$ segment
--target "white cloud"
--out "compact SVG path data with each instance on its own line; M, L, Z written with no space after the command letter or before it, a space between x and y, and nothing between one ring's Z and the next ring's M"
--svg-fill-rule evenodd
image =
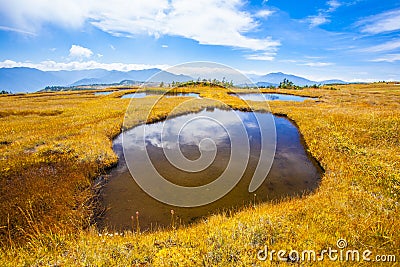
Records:
M246 58L250 60L257 60L266 61L270 61L274 60L275 53L268 52L264 52L266 53L263 53L247 55Z
M304 56L304 58L309 59L315 60L316 59L322 59L326 57L320 56Z
M309 21L311 27L316 27L323 24L329 23L330 21L327 16L327 15L320 13L316 16L312 16L308 17L308 21Z
M328 12L333 12L342 5L339 1L335 0L331 0L327 2L327 4L329 7L327 11Z
M280 60L280 62L289 63L297 63L302 62L302 61L291 59L283 59L285 60Z
M392 10L388 11L372 16L363 19L358 21L355 25L361 28L361 32L371 34L376 34L393 31L400 29L400 9Z
M77 45L72 45L69 51L69 57L72 58L81 59L86 58L90 58L93 54L93 53L90 49Z
M266 18L270 16L275 12L271 10L263 9L265 10L261 10L256 13L255 14L256 17L262 18Z
M208 0L198 1L176 0L116 0L112 2L91 0L82 1L78 0L39 0L35 1L27 0L0 0L0 14L13 24L23 29L37 30L43 24L50 23L67 27L81 27L86 21L106 32L118 36L150 35L157 38L163 35L178 36L194 40L201 44L227 46L258 51L269 51L279 46L280 42L267 37L261 38L252 38L245 35L260 26L251 14L242 10L245 0Z
M330 13L334 12L335 11L343 4L336 0L330 0L325 4L329 7L326 9L319 9L318 15L311 16L307 17L306 21L310 24L310 27L315 27L331 22L330 17Z
M162 48L168 48L168 45L161 45Z
M327 62L306 62L308 63L299 64L301 65L313 67L324 67L333 65L333 63Z
M89 1L71 0L67 1L59 0L38 0L34 1L26 0L15 0L11 1L5 0L0 0L0 7L1 5L0 13L3 20L12 23L12 25L30 32L35 32L44 23L49 23L77 28L84 22L86 17L89 12L88 5Z
M388 54L384 56L382 56L382 57L371 60L369 61L376 62L387 62L392 63L398 61L400 61L400 54Z
M23 67L36 68L45 71L70 70L76 70L97 69L114 70L125 71L147 69L154 68L165 69L169 67L168 65L160 65L138 64L112 63L102 63L94 61L81 61L61 62L57 62L49 60L38 63L26 62L18 62L11 60L5 60L0 63L0 68L4 68Z
M280 62L289 63L293 63L299 66L319 67L323 67L335 65L334 63L330 62L316 61L324 59L324 57L316 56L304 56L304 59L290 59L280 60Z
M400 39L398 40L390 41L382 44L365 48L361 49L360 49L357 51L364 52L381 52L394 50L398 48L400 48Z

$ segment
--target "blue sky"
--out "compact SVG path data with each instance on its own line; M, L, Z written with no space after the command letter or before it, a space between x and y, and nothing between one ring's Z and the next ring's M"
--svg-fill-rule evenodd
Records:
M370 0L308 0L298 1L280 0L258 1L226 0L201 0L197 1L181 0L122 0L110 1L88 0L0 0L0 67L28 66L46 70L99 68L123 70L139 69L155 67L163 68L191 61L210 61L224 64L249 74L263 74L279 71L302 76L313 80L336 79L356 81L400 80L400 2L391 0L380 1Z

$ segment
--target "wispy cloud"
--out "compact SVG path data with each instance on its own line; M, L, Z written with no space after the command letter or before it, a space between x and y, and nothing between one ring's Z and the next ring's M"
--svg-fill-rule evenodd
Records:
M283 60L279 60L279 62L288 63L294 63L305 62L301 60L289 59L285 59Z
M306 62L308 63L299 64L301 65L313 67L323 67L335 65L333 63L329 62Z
M360 28L362 33L373 34L378 34L388 32L395 31L400 29L400 9L393 10L387 11L379 14L364 18L358 21L355 25Z
M360 49L357 51L364 52L382 52L391 51L400 48L400 39L396 40L395 40L387 42L382 44L369 47Z
M325 24L330 22L330 19L328 19L328 15L320 13L318 15L314 16L307 17L311 27L316 27L320 25Z
M275 60L274 59L276 54L273 52L263 52L265 53L251 54L246 56L245 55L246 59L252 60L269 61Z
M316 27L331 22L330 17L330 13L334 12L335 11L343 4L336 0L331 0L326 2L327 8L328 9L321 9L319 10L317 15L315 15L307 17L306 21L309 23L310 27Z
M7 31L14 32L26 35L35 36L36 36L36 34L32 32L16 28L4 26L0 26L0 30L5 31Z
M70 70L100 69L125 71L147 69L154 68L165 69L169 67L168 65L161 65L139 64L111 63L101 63L93 60L87 61L56 62L51 60L43 61L38 63L28 62L18 62L11 60L5 60L0 63L0 68L4 68L23 67L36 68L45 71Z
M373 59L369 61L376 62L387 62L392 63L398 61L400 61L400 54L389 54L385 55L381 57L374 59Z
M322 56L306 56L308 55L304 56L304 58L309 59L315 60L320 59L326 58Z
M343 4L336 0L329 0L331 1L326 2L327 8L325 9L319 9L317 15L307 17L306 21L309 23L311 28L320 26L321 25L331 22L330 17L331 17L331 13L336 11L341 5Z
M328 12L333 12L343 4L336 0L331 0L327 2L327 4L329 7L327 11Z
M280 62L289 63L293 63L300 66L318 67L322 67L331 66L335 64L331 62L329 62L317 61L323 59L322 57L312 56L304 56L305 59L290 59L280 60Z
M274 12L273 10L263 9L265 10L261 10L256 13L255 12L255 17L264 18L266 18L272 15Z

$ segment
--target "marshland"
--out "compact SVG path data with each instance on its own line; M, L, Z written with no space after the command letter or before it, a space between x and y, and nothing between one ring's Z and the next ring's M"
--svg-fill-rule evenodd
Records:
M283 89L262 89L262 93L287 94L311 98L304 101L244 101L235 94L252 93L250 89L228 89L220 87L196 86L179 88L178 96L161 99L156 107L151 109L155 96L150 95L142 98L122 98L127 94L134 93L139 89L117 90L109 94L96 94L92 91L85 91L21 94L0 96L0 192L0 265L8 266L23 265L65 265L106 266L123 265L188 266L192 265L215 266L274 264L274 262L259 262L256 253L266 245L270 250L313 249L317 251L337 246L337 240L346 239L349 248L372 251L372 255L387 254L399 255L400 239L398 231L400 227L399 196L400 190L400 89L394 82L327 86L297 90ZM306 194L296 192L271 200L261 198L262 193L258 193L255 201L251 193L244 204L217 209L213 212L206 212L192 223L176 223L181 211L174 208L160 228L145 232L145 207L140 208L133 207L128 221L132 223L122 229L99 227L97 218L101 216L104 203L100 192L114 181L109 175L118 168L118 151L113 149L113 141L121 132L146 123L158 123L174 112L177 117L210 109L227 108L240 111L269 112L290 123L297 132L305 158L312 160L323 170L316 186ZM314 265L341 264L327 259L323 262L315 262ZM191 105L183 105L177 110L173 108L191 98ZM109 181L98 182L100 177L109 177Z

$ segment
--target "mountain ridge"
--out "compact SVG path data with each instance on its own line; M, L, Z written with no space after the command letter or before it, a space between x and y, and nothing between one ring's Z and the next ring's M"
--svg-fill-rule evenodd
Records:
M258 86L262 86L263 84L267 84L266 86L270 85L274 85L276 86L280 84L284 79L286 79L294 83L295 85L300 86L310 86L316 84L316 85L321 84L321 85L328 84L347 84L347 82L338 79L334 79L319 81L315 81L307 79L303 77L298 76L281 72L273 72L265 75L252 75L252 79Z
M14 93L23 92L32 92L40 90L48 86L73 86L97 84L117 84L126 80L138 82L145 82L151 78L151 82L162 82L171 83L172 81L179 82L194 80L194 78L183 74L175 74L155 68L139 70L122 71L99 69L77 70L43 71L35 68L21 67L15 67L13 68L0 68L0 90L10 91ZM286 78L291 81L296 85L301 86L319 84L342 83L347 83L340 80L312 81L299 76L278 72L275 72L264 75L251 75L251 79L259 86L276 86Z

